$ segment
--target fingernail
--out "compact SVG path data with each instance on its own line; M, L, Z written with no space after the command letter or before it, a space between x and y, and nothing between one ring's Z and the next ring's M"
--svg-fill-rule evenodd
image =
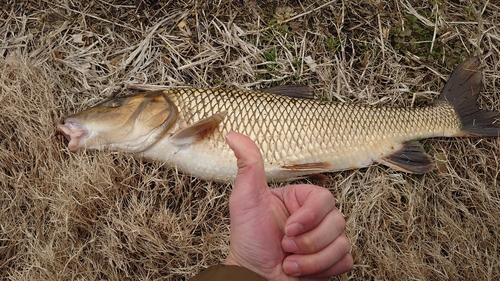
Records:
M299 267L297 263L292 261L284 261L283 265L283 269L284 271L287 275L296 276L300 275L300 271Z
M291 239L287 239L285 238L282 243L282 247L285 252L294 253L298 252L298 247L296 243Z
M285 228L285 232L286 236L291 237L298 235L302 233L303 233L304 229L302 225L298 223L293 223Z
M230 135L229 137L227 133L225 136L226 143L227 142L228 143L231 148L232 146L232 141L230 137Z

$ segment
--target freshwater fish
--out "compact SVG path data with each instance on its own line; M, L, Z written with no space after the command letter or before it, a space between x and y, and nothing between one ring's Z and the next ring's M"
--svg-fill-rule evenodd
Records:
M261 90L176 88L148 92L109 99L91 108L67 117L57 128L69 139L68 147L72 152L81 149L108 149L125 151L146 159L157 160L201 179L222 182L233 182L237 172L236 158L224 139L228 132L234 131L247 135L256 142L263 155L267 180L273 181L287 181L329 172L366 167L374 163L383 164L400 171L419 174L431 171L435 163L416 140L434 137L498 137L500 133L500 113L480 109L476 102L482 81L479 58L473 57L462 62L455 70L435 103L427 107L405 108L333 102L312 99L305 87L285 86Z

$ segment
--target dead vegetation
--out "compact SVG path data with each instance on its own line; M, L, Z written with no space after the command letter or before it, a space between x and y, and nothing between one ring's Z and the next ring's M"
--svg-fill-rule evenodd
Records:
M106 97L127 92L126 86L135 83L174 86L262 88L284 83L307 84L314 88L318 97L332 100L401 106L419 106L431 103L458 62L472 55L482 55L485 87L479 102L485 108L500 110L500 17L500 7L496 1L365 0L357 1L174 1L4 1L0 5L0 279L5 280L185 280L203 268L223 261L228 247L228 218L227 201L231 187L197 180L155 163L147 163L119 153L101 152L70 153L55 128L64 116L94 104ZM331 174L328 184L347 220L347 234L352 243L355 266L351 272L335 279L376 280L498 280L500 276L499 222L500 210L499 176L500 170L500 138L494 139L441 139L424 141L424 146L437 159L439 169L422 176L407 175L380 166Z

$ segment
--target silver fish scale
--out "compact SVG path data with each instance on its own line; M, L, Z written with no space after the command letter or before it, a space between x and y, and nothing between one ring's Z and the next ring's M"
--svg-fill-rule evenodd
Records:
M266 164L283 164L285 159L288 165L321 162L330 162L335 166L356 157L371 154L376 158L391 145L414 139L441 136L450 136L460 131L461 123L453 108L445 103L438 103L434 106L419 108L404 108L382 107L343 103L336 103L306 99L299 99L257 91L218 89L175 89L164 91L178 107L179 115L178 120L183 127L223 111L227 111L227 117L206 143L222 153L231 153L223 138L229 131L236 131L247 135L255 141L262 151Z

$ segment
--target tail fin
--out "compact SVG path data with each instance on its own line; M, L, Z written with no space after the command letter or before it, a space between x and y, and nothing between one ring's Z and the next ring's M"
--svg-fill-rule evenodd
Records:
M455 69L441 93L439 100L447 102L453 106L461 121L462 127L462 135L483 136L487 136L496 137L500 136L500 112L489 111L480 109L477 105L477 97L482 85L482 72L478 70L480 65L480 61L478 57L473 57L464 61Z

